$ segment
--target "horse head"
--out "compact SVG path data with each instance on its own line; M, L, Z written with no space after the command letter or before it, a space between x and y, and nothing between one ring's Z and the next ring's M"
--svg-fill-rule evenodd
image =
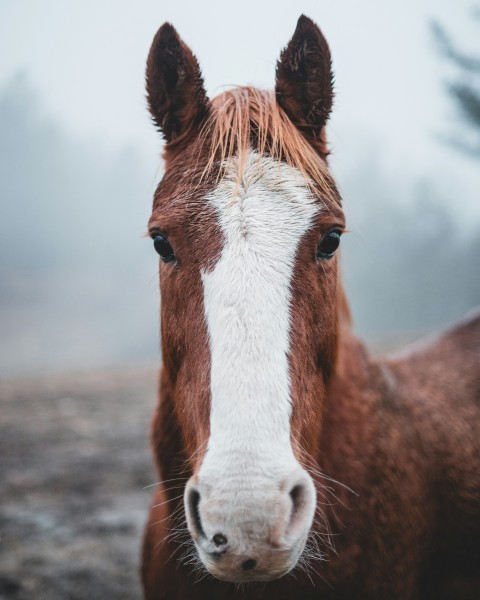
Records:
M267 92L250 87L234 88L209 101L197 60L169 23L162 26L155 37L147 62L147 97L153 120L165 139L165 174L156 191L148 230L160 259L162 369L160 410L170 430L154 431L164 479L175 476L173 464L185 467L189 479L184 491L185 519L203 565L218 579L237 582L276 579L293 569L303 552L318 507L316 490L317 456L322 424L322 404L336 359L339 324L338 244L345 225L340 198L327 164L325 126L331 110L333 95L330 51L322 33L312 21L302 15L293 36L277 62L275 92ZM165 438L176 438L176 443L168 447Z

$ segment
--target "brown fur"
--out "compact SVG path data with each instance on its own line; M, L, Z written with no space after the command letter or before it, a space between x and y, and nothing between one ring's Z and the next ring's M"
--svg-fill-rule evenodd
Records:
M352 332L348 307L338 274L338 258L323 262L314 260L317 243L332 225L343 227L343 216L334 185L324 165L320 181L305 167L306 175L316 183L312 190L330 211L323 211L300 244L293 275L290 368L292 395L292 443L298 458L316 481L318 504L313 529L326 560L312 563L309 575L297 569L293 575L267 584L251 584L241 588L196 574L192 566L178 559L190 548L182 514L182 494L186 480L198 470L209 434L209 356L200 271L214 266L223 244L215 218L204 198L215 186L235 132L235 153L247 143L284 161L287 152L274 153L275 127L271 118L249 118L235 128L237 113L258 115L261 108L271 110L271 97L263 92L235 91L218 98L201 113L203 94L198 92L200 73L192 70L190 84L170 91L185 110L180 121L187 124L180 153L177 145L166 145L166 174L156 192L149 230L164 232L175 249L177 264L162 264L160 270L163 365L160 380L160 401L152 426L153 449L162 482L157 488L144 538L142 576L146 600L303 599L473 599L479 597L480 531L480 316L476 316L423 347L396 358L374 361ZM293 40L283 53L277 72L277 98L280 79L284 110L321 157L320 139L324 139L324 127L331 105L331 97L325 92L323 106L306 113L303 104L285 99L296 91L296 75L291 73L293 51L301 66L308 90L331 88L330 57L324 38L314 24L302 17ZM147 75L152 87L163 90L165 74L149 60ZM172 39L172 31L156 36L150 56L161 56ZM176 34L174 48L184 48L179 60L181 71L188 52ZM152 114L158 120L163 104L159 106L151 101ZM303 138L293 137L301 157ZM316 67L305 61L313 55ZM304 128L305 113L311 119Z

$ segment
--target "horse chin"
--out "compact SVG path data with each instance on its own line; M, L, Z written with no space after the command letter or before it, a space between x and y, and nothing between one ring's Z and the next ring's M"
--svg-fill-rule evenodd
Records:
M265 582L273 581L283 577L295 569L306 545L307 535L303 539L298 541L293 547L280 549L269 549L266 551L255 553L251 552L248 554L257 556L255 569L250 570L246 570L242 567L249 559L239 561L238 557L217 557L213 559L207 555L195 544L201 561L208 572L217 579L224 582L234 583Z

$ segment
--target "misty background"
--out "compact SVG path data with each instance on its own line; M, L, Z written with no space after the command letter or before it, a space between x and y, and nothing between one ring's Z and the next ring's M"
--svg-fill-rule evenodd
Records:
M449 324L480 303L480 121L459 102L458 89L478 86L480 69L465 69L456 59L451 45L480 60L480 13L477 3L465 0L417 1L370 0L304 1L180 2L111 0L72 3L1 0L0 7L0 376L8 376L159 361L158 258L145 233L154 188L161 175L161 140L148 119L144 94L144 66L149 46L158 27L169 19L198 56L211 97L228 85L250 83L266 88L274 86L275 61L294 31L297 18L303 12L318 22L330 44L336 76L336 104L329 127L332 169L343 195L349 232L342 241L343 269L357 332L368 340L411 339Z

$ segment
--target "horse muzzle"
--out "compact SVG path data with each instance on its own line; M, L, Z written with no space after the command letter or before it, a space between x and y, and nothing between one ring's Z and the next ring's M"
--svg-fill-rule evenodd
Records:
M247 470L241 469L242 475L219 477L199 474L191 478L187 485L185 493L185 506L188 528L197 548L201 561L212 575L221 580L230 582L267 581L280 578L294 568L304 549L314 516L316 503L315 487L310 476L299 466L286 477L266 477L262 468L253 473L251 467Z

